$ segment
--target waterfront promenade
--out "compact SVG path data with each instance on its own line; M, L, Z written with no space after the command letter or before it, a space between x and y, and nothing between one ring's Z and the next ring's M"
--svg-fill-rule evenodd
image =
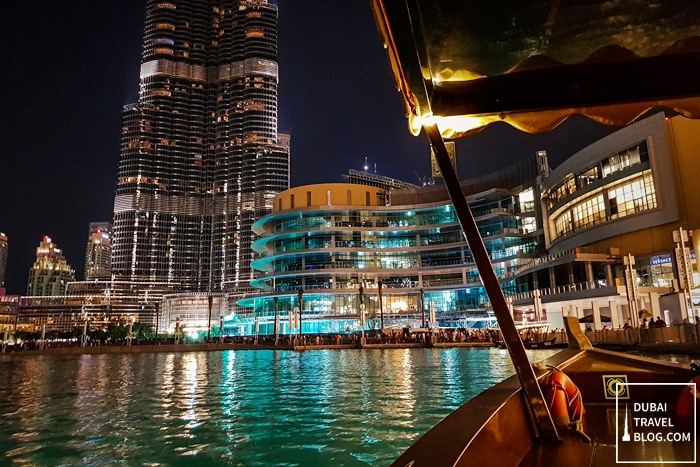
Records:
M424 348L489 347L494 345L493 336L481 331L470 333L454 334L428 334L368 336L363 342L359 335L323 335L281 336L276 344L273 336L212 338L209 342L184 339L178 340L173 338L121 340L116 342L91 342L82 347L78 341L62 341L32 342L21 345L3 346L0 359L41 355L105 354L118 353L179 352L239 350L281 350L302 351L328 349L369 349ZM700 355L700 324L683 324L658 328L636 329L607 329L584 332L594 346L619 351L636 350L646 352ZM549 333L546 338L556 337L556 342L566 342L563 331Z
M286 350L299 351L329 349L380 349L405 348L492 347L493 343L487 334L478 333L473 335L465 334L458 336L437 335L433 336L421 335L406 336L400 335L366 337L364 343L358 335L305 335L298 337L281 336L276 344L273 336L213 338L208 342L201 341L177 340L172 338L164 339L145 339L104 343L95 342L82 347L78 341L62 342L51 341L43 343L34 342L20 346L5 346L0 354L0 359L41 355L110 354L121 353L178 352L240 350Z

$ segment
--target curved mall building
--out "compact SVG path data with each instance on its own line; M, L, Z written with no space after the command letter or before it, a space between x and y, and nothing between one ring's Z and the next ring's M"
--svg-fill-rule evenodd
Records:
M263 290L262 294L242 300L238 304L254 308L261 334L272 332L276 298L282 333L289 333L289 313L301 303L303 332L345 332L359 330L360 290L367 319L366 329L409 326L426 328L431 317L440 316L440 325L483 326L492 319L487 311L487 301L474 262L446 193L441 186L389 191L377 187L354 184L322 184L298 187L282 192L275 200L273 213L258 220L252 228L260 237L253 245L255 251L265 254L251 265L263 274L251 284ZM536 178L536 165L534 160L472 182L464 182L463 186L498 275L504 279L521 266L524 258L533 257L542 239L534 201L538 196L533 183ZM382 287L382 305L380 309L379 283Z

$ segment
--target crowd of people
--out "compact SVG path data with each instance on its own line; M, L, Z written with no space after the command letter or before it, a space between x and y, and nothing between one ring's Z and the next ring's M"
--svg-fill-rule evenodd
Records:
M14 352L28 350L40 350L73 347L134 346L203 344L212 343L267 347L318 346L360 346L362 335L358 332L347 334L337 334L333 333L281 335L276 339L274 335L246 336L219 336L201 339L194 339L174 336L131 339L125 338L101 340L86 338L84 343L81 337L66 339L31 339L3 342L3 352ZM447 343L493 342L494 336L489 330L473 329L442 329L434 332L416 331L408 328L386 332L369 331L365 336L365 344L424 344L432 342Z
M657 316L656 320L651 319L648 323L647 318L643 318L640 328L660 328L665 327L667 326L666 321L662 320L660 316Z

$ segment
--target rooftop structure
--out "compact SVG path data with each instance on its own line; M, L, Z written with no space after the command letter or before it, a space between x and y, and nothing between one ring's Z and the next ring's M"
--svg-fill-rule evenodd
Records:
M387 191L394 190L418 188L418 185L389 177L383 176L375 173L353 169L349 169L348 174L344 174L343 178L347 179L348 183L372 186L381 188Z
M65 294L67 283L75 280L75 272L67 262L61 250L52 241L50 237L44 236L39 246L36 251L36 260L29 272L27 295L42 296L57 296Z

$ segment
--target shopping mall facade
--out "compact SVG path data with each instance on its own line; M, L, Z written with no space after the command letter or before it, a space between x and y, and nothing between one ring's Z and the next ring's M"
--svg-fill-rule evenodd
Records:
M678 278L673 231L700 227L700 189L696 186L700 170L700 123L680 117L670 118L659 113L618 131L571 156L551 172L542 152L498 173L461 183L504 291L514 309L516 320L550 319L555 328L562 315L589 316L594 326L621 326L633 310L647 309L656 316L667 310L669 321L680 321L689 316L680 293L685 282ZM273 333L274 316L279 315L281 333L289 333L295 307L301 310L302 333L359 331L361 307L366 317L365 329L411 326L426 327L433 317L440 326L485 326L492 320L488 301L473 260L446 192L439 186L387 191L380 187L351 184L321 184L293 188L277 195L272 213L258 220L252 228L259 237L252 247L262 255L251 264L260 274L252 283L262 293L239 300L238 304L252 309L261 334ZM626 287L624 258L634 259L634 282ZM699 235L686 242L692 258ZM694 259L689 262L689 275L696 277Z

